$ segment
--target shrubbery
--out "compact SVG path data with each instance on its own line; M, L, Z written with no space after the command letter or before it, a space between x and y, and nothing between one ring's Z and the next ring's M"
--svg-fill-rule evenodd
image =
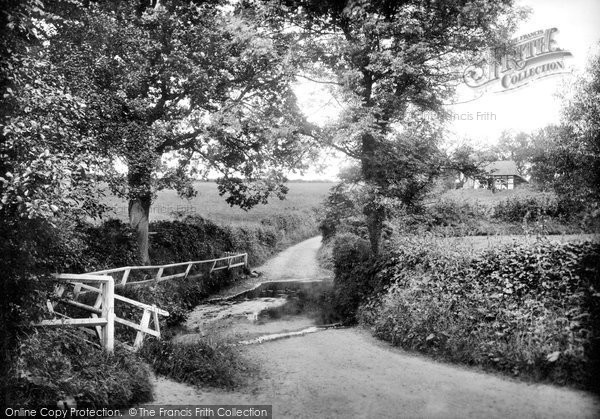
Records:
M540 193L530 196L525 195L509 197L494 206L493 218L508 222L521 222L525 220L535 221L543 217L550 218L565 218L570 216L560 204L555 194L547 193Z
M373 291L373 285L369 278L369 273L370 265L368 262L370 258L370 246L368 241L350 233L347 233L336 236L333 246L333 255L335 278L331 297L331 301L333 308L340 318L343 323L351 323L354 321L356 312L364 296L370 295Z
M282 247L318 234L315 216L308 212L298 212L283 215L274 215L263 220L262 225L236 226L221 226L198 216L192 216L180 221L163 221L151 223L150 256L153 264L164 264L221 257L223 253L232 251L247 252L250 266L257 266ZM128 225L116 220L110 220L99 226L84 226L82 235L86 246L83 256L87 270L136 265L136 242L134 232Z
M83 342L81 331L73 330L57 329L34 332L20 342L18 350L18 361L8 379L6 404L18 407L55 406L61 401L75 401L78 407L97 407L118 408L152 400L151 370L137 355L118 345L112 355L93 345Z
M440 236L449 237L488 235L501 235L530 234L534 229L537 233L550 234L569 234L597 230L591 219L586 221L578 217L578 213L572 213L569 206L565 206L564 202L559 202L554 194L530 191L526 192L518 191L501 200L495 200L486 204L476 201L468 200L460 201L457 196L442 197L410 212L396 210L384 227L388 230L393 230L394 234L403 234L408 235L433 233ZM352 233L364 238L368 237L365 216L352 210L345 216L338 207L325 212L320 224L320 229L326 241L332 239L337 234Z
M72 225L67 222L54 225L47 221L41 220L13 219L8 217L0 219L0 271L2 275L0 282L0 342L1 348L0 377L9 377L9 370L16 360L15 349L23 334L31 331L30 322L38 320L43 313L47 296L52 292L54 283L51 274L59 270L81 269L80 262L82 243L77 236L73 234ZM0 380L1 394L8 392L6 380Z
M370 263L370 268L343 263L345 252L335 253L337 268L342 278L353 278L353 283L369 284L367 288L336 282L343 288L354 296L345 298L353 304L358 300L363 301L358 318L365 324L371 326L377 336L404 348L416 350L456 362L474 365L540 380L592 389L597 383L600 361L600 243L564 244L546 242L494 249L475 256L468 256L419 239L403 238L395 250Z

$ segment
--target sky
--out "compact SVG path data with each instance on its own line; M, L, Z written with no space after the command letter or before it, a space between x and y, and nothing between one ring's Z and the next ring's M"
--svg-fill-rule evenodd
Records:
M507 91L502 91L498 83L486 91L472 89L465 85L459 89L457 101L469 101L447 107L453 116L449 126L449 141L458 142L466 141L480 145L494 145L503 130L509 130L530 132L560 120L561 101L557 94L578 74L583 72L590 57L594 54L600 52L600 0L518 0L517 5L531 8L531 13L527 21L521 23L516 33L516 37L556 27L558 31L552 35L556 46L573 54L563 60L565 67L561 74L549 76L539 80L534 80L522 87ZM301 81L296 90L300 105L310 121L317 123L324 123L335 116L339 108L332 98L321 86ZM307 172L302 179L335 178L339 166L344 164L337 159L329 158L331 163L327 169L320 173L314 169ZM291 174L290 178L299 178Z

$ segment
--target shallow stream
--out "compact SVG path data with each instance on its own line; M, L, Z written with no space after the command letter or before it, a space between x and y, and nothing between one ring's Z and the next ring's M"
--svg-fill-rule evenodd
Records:
M232 343L241 344L260 343L276 339L301 335L339 326L332 323L325 307L324 300L326 291L331 288L331 281L292 280L267 282L260 284L255 288L225 299L212 300L195 308L189 316L185 326L188 332L177 337L178 341L189 342L204 336L218 336Z

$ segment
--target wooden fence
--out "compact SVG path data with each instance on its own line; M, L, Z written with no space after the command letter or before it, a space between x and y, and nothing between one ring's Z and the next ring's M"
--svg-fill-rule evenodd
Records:
M160 339L159 315L169 316L168 312L153 305L149 305L126 297L115 294L115 283L113 275L120 275L119 282L122 286L127 285L155 283L176 278L187 278L193 266L208 265L208 272L238 267L247 265L247 253L242 254L227 252L224 257L210 260L194 261L155 266L135 266L104 270L85 274L65 274L55 275L59 282L55 292L56 300L47 302L47 307L51 314L60 319L43 320L35 325L41 327L77 327L88 328L93 327L103 347L109 352L114 351L115 329L115 322L138 331L132 345L124 344L134 351L140 348L146 335L151 335ZM115 316L115 300L131 305L143 310L140 324ZM69 306L78 308L91 313L91 318L71 318L64 314L57 311L56 307L59 302ZM151 278L139 281L127 282L132 271L156 271ZM79 301L79 296L97 294L94 304L90 305ZM73 287L71 298L65 297L65 293L69 285ZM176 271L165 275L166 270ZM149 327L152 321L154 328ZM182 272L176 272L184 268Z
M77 327L94 327L98 333L102 345L108 352L112 352L114 348L114 324L115 320L114 307L114 281L112 277L104 275L78 274L63 274L55 276L60 282L55 291L57 297L61 298L66 290L68 284L73 284L76 289L85 286L93 289L97 291L98 297L94 306L88 306L73 300L66 300L64 301L80 308L87 309L93 313L91 318L70 318L65 315L55 311L56 302L47 301L48 310L54 315L62 319L43 320L35 326L64 327L68 326ZM97 284L97 287L86 285L90 283Z
M107 351L112 352L114 348L115 323L121 324L137 331L133 345L123 344L133 350L137 350L141 347L145 335L151 335L160 339L159 315L168 316L168 312L153 305L149 305L114 293L114 281L112 277L104 275L82 274L64 274L55 276L60 282L55 291L56 300L47 302L48 311L61 319L43 320L35 326L64 327L94 327L100 339L102 345ZM144 310L139 324L115 315L115 301L120 301ZM57 311L55 306L59 303L78 308L91 313L91 318L71 318L64 314ZM79 301L79 297L90 293L97 294L94 305L89 305ZM64 297L68 286L73 286L72 297L68 299ZM149 327L152 319L154 328ZM91 283L100 285L99 286L89 285Z
M247 265L248 256L247 253L240 253L226 252L224 257L207 260L183 262L164 265L148 266L131 266L91 272L90 275L110 275L117 278L116 283L120 285L128 285L156 283L170 279L181 278L187 278L193 267L198 267L206 264L208 273L220 270L233 268ZM130 274L133 272L147 272L146 277L151 277L146 279L135 281L130 281ZM165 271L172 271L166 275Z

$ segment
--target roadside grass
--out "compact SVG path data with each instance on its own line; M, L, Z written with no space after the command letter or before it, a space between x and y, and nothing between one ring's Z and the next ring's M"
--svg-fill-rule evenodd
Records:
M253 226L261 224L261 220L276 214L294 212L310 211L320 206L325 199L334 183L328 182L288 182L289 191L284 201L272 196L267 204L260 204L247 211L231 206L225 202L225 197L219 195L216 183L212 182L198 182L194 185L199 194L190 200L179 198L175 190L167 190L159 191L157 197L150 210L151 221L169 221L181 219L187 216L200 216L221 225L234 226ZM113 209L106 216L124 221L128 221L128 202L108 194L103 202Z
M141 357L151 364L155 372L168 377L176 381L196 386L206 386L229 389L238 388L255 368L246 359L242 357L237 349L217 336L200 338L188 343L151 339L146 341L139 353Z

